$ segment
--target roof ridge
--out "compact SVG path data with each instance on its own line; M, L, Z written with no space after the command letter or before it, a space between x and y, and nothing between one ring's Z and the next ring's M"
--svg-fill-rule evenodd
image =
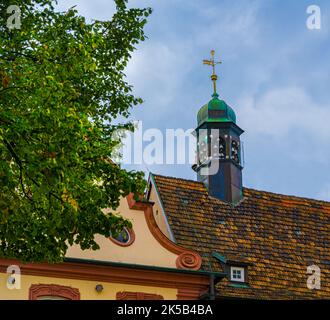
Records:
M159 174L155 174L151 172L149 173L151 174L155 177L158 177L156 176L163 178L177 180L184 181L197 184L202 185L204 186L205 185L201 182L194 180L182 178L169 176Z
M243 191L245 190L255 192L257 192L270 195L271 196L275 196L281 198L282 201L288 201L291 203L295 202L297 203L301 203L305 201L316 203L320 205L326 206L330 206L330 201L316 199L305 197L293 195L283 194L270 191L256 189L248 187L243 187ZM195 180L188 179L157 174L151 172L149 173L155 177L157 177L157 176L162 178L175 180L192 183L205 186L204 185L203 183Z
M330 206L330 201L322 200L311 198L300 196L284 194L274 192L270 191L256 189L247 187L243 187L243 190L251 191L253 192L257 192L274 196L280 197L282 201L284 200L288 200L291 202L295 201L297 202L301 202L305 201L318 203L323 205Z

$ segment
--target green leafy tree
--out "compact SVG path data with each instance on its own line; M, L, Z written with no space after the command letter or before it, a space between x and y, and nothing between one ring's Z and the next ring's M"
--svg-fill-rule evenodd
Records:
M132 130L133 126L127 119L131 108L141 103L141 99L132 95L132 87L126 82L124 70L136 45L145 39L143 28L152 9L127 8L127 0L116 0L116 12L109 21L96 21L88 22L73 8L65 12L58 12L53 0L2 0L0 6L0 219L0 256L17 258L26 261L39 261L58 262L62 260L69 245L78 244L83 249L99 249L93 235L98 234L106 236L120 232L124 226L130 226L130 222L115 214L105 214L103 208L117 209L120 198L130 193L141 194L146 186L141 172L127 171L112 162L111 158L119 142L112 134L119 129ZM7 7L14 4L20 8L21 28L8 28L7 22L8 18ZM125 119L120 124L118 118Z

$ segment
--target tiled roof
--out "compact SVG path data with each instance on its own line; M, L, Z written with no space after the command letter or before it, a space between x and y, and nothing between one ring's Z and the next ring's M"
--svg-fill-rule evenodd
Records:
M237 206L232 206L208 195L207 191L203 184L199 182L155 175L154 179L166 214L177 244L199 251L203 258L202 268L206 270L224 271L220 262L212 256L211 252L217 252L228 260L252 263L248 267L248 288L234 287L226 278L217 285L218 295L232 297L268 299L330 298L330 203L327 202L277 194L245 188L243 189L244 198ZM321 290L311 290L307 288L307 267L311 265L318 265L321 270Z

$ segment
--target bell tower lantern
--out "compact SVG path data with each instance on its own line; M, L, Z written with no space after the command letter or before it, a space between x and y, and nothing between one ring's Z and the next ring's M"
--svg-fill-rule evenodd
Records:
M197 139L197 163L192 167L197 173L197 179L205 184L208 190L210 195L215 197L223 201L234 204L240 201L243 197L242 190L242 173L241 146L240 135L244 132L236 123L236 116L234 110L224 101L219 98L216 87L217 76L215 73L215 66L222 62L215 62L214 57L214 50L211 50L211 60L204 60L203 63L212 67L212 72L211 79L213 83L213 92L211 100L200 109L197 115L197 127L195 131Z

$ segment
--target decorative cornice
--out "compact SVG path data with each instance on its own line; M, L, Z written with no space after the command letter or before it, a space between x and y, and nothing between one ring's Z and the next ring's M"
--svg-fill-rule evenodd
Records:
M178 255L176 262L177 267L181 269L199 270L201 266L202 262L202 258L198 253L194 251L180 246L176 244L166 237L162 232L158 226L153 214L153 203L145 201L136 201L132 193L127 196L127 201L130 209L144 211L145 218L150 231L156 240L165 248L173 253Z
M19 265L22 276L29 275L40 277L51 277L65 279L74 279L90 281L105 282L139 285L160 287L173 288L177 288L186 287L199 292L208 288L209 282L209 275L189 273L161 271L133 268L121 266L101 265L96 263L71 262L67 262L55 264L45 263L32 263L24 264L17 260L11 259L0 259L0 272L5 273L9 265Z

